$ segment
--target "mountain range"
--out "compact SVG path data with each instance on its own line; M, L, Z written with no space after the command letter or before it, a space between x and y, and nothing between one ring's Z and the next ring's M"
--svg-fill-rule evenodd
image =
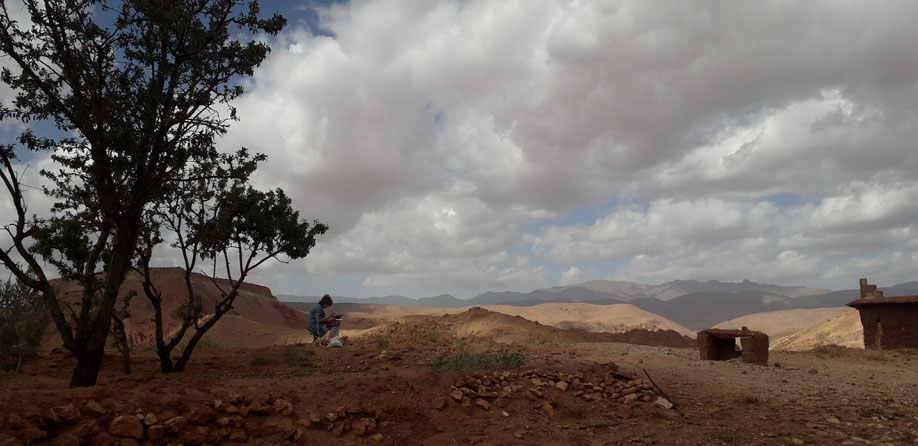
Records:
M445 308L456 308L485 305L531 306L546 303L585 303L605 305L628 303L646 311L657 314L692 329L704 329L726 320L754 313L802 308L806 309L844 306L859 297L859 291L855 289L837 291L801 286L785 286L755 283L747 280L736 282L677 280L658 285L652 285L621 281L594 280L574 285L533 290L528 293L505 291L489 291L468 299L460 299L447 294L417 299L401 296L391 296L364 298L334 297L335 303L365 303ZM909 282L881 289L887 297L918 294L918 282ZM320 298L311 296L296 296L279 294L277 299L285 302L316 302Z

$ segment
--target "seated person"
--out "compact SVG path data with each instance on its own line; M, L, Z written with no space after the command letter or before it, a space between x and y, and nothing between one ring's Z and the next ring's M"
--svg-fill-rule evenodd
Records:
M325 345L330 346L341 347L342 343L338 337L340 326L340 320L336 319L340 316L332 311L330 315L326 315L324 310L333 304L331 297L326 293L315 306L310 310L308 330L318 338L321 339L327 334L329 339Z

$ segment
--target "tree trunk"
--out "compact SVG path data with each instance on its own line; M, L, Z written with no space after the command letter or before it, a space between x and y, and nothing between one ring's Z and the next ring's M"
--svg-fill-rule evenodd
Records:
M77 360L77 365L73 372L70 383L70 387L86 387L95 385L98 377L103 357L103 349L94 350L90 350L83 341L78 341L78 351L74 353Z
M131 371L130 360L130 347L127 339L123 320L113 316L113 327L112 334L113 340L119 351L122 355L125 375L130 375Z
M158 348L157 351L160 360L161 370L162 373L170 373L174 371L172 362L171 357L171 352L162 347L162 349Z

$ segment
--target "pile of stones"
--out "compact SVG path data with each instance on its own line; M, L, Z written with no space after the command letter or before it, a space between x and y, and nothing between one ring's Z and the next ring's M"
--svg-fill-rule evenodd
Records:
M607 372L602 378L586 379L582 373L551 372L535 369L518 372L477 372L458 378L445 396L438 396L431 401L434 408L441 410L454 406L465 408L476 406L489 411L493 406L502 407L510 400L519 399L541 402L539 407L550 416L554 416L554 407L550 401L552 393L568 392L574 397L587 402L606 400L613 400L625 403L639 402L651 402L655 397L651 383L642 379L633 379L615 372Z
M180 443L194 445L201 444L244 443L253 438L266 438L302 440L309 429L324 430L337 437L349 433L379 441L385 438L378 431L382 413L355 408L340 407L328 412L308 411L305 417L297 415L293 405L285 399L268 396L250 399L241 394L234 394L225 401L218 400L205 404L191 404L179 415L161 419L156 413L138 409L132 414L126 411L126 405L119 403L108 409L93 400L88 401L79 408L72 403L48 409L44 414L29 416L12 415L0 416L0 430L0 446L27 444L39 441L50 441L54 444L63 446L89 444L96 446L154 444Z

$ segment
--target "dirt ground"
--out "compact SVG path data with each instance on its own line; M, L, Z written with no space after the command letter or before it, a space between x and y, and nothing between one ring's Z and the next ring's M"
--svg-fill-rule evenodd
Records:
M460 352L506 355L509 348L488 339L433 334L404 325L348 338L343 349L295 345L251 349L223 348L197 351L185 373L158 374L156 356L148 351L135 352L132 375L122 375L118 356L108 357L97 387L67 389L73 359L64 353L43 357L18 375L0 375L0 445L35 444L251 444L510 445L918 445L918 351L879 352L825 347L810 352L772 353L767 367L734 362L699 361L695 349L598 342L517 343L525 363L517 369L435 373L430 365L436 358L452 358ZM644 369L677 406L669 410L654 403L658 396L644 374Z

